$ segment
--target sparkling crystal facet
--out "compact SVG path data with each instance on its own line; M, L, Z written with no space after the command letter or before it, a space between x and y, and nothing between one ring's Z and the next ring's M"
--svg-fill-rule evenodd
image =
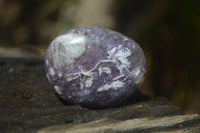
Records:
M102 28L88 27L81 28L73 29L62 34L57 37L52 41L47 50L45 58L45 68L47 77L50 83L54 88L56 93L63 99L71 103L75 104L79 104L88 107L104 107L113 106L119 104L129 97L136 90L140 84L144 76L146 69L146 62L144 54L142 50L138 44L134 41L126 36L114 31Z

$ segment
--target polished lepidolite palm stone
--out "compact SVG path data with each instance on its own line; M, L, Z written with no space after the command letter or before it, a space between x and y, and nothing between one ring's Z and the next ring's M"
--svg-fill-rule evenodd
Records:
M144 54L142 50L138 44L134 41L126 36L114 31L106 29L93 27L84 27L67 31L57 37L52 41L47 50L45 57L45 69L47 77L50 83L54 88L56 93L63 99L71 103L75 104L79 104L83 106L96 108L114 106L121 103L126 99L133 94L140 84L144 76L146 69L146 62Z

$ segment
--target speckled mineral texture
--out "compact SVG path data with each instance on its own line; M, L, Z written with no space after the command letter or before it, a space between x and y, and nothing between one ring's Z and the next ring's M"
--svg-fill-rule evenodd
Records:
M123 101L128 97L134 92L141 82L145 73L146 69L146 63L144 54L142 50L138 44L129 38L117 32L106 29L90 27L86 27L84 28L72 29L55 38L50 45L47 50L45 58L45 66L48 79L53 87L60 97L71 103L78 104L85 106L92 107L104 107L117 105Z

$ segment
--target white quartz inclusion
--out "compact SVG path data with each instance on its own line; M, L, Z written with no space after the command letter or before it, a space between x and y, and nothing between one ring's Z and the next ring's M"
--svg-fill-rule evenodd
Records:
M111 73L111 69L107 67L103 67L102 69L101 67L98 69L100 77L102 73L105 73L110 74Z
M107 91L112 88L112 89L116 90L122 87L123 87L124 83L124 82L117 80L118 81L114 81L109 84L110 83L108 83L104 85L97 89L99 90L96 91Z
M134 73L135 79L135 83L139 84L142 80L143 78L143 74L144 76L143 71L142 73L140 68L134 68L136 69L132 70L133 75Z
M121 63L126 66L123 67L130 67L130 63L127 58L128 57L132 54L131 53L130 49L126 48L125 49L121 49L117 52L115 56L119 58L118 59L122 62Z
M50 68L49 70L49 74L53 76L54 74L55 76L55 72L53 68Z
M93 78L88 78L87 80L86 78L85 85L87 87L91 87L93 83Z
M74 63L75 59L81 56L86 50L86 38L83 36L77 35L74 33L67 33L69 34L64 34L59 36L51 43L50 48L50 49L53 54L52 53L53 64L55 68L62 68L69 64L70 64Z
M122 69L127 68L129 68L131 63L129 61L127 57L131 56L131 50L127 48L123 48L122 45L117 45L119 46L115 47L109 51L108 50L109 57L108 55L109 60L111 58L116 62L115 58L116 59L120 60L121 64L116 63L117 65L117 67L121 74L122 70Z
M60 87L56 85L54 85L55 91L59 94L63 93L62 92L61 89L62 91L61 87Z

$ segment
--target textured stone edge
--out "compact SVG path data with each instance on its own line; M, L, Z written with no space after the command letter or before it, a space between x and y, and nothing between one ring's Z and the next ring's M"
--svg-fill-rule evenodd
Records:
M80 124L75 124L63 125L53 126L41 129L36 133L56 133L60 132L75 133L77 132L82 133L105 132L115 133L120 132L168 132L175 131L171 129L175 129L178 132L187 132L200 131L200 127L196 127L195 125L197 125L200 121L200 116L196 114L191 114L193 115L184 115L170 116L158 118L139 118L122 121L118 121L113 119L105 118L98 120L86 123Z

